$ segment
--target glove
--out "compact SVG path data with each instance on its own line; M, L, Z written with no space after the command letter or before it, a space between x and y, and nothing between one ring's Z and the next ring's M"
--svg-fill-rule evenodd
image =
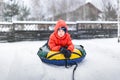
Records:
M60 50L60 52L64 54L67 53L67 49L63 47L61 47Z
M69 59L71 55L71 51L69 50L67 50L67 51L64 55L65 58Z

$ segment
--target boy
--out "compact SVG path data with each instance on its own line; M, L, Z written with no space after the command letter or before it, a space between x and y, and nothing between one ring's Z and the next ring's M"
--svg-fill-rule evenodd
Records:
M51 50L55 51L59 51L64 54L65 58L70 58L71 54L72 50L73 52L74 46L71 40L70 33L69 35L67 25L64 20L58 20L57 24L55 26L54 31L50 36L48 43L48 45L50 49Z

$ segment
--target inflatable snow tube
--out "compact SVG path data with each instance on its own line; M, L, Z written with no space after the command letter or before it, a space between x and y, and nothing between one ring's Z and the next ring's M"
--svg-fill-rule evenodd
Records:
M84 49L84 48L79 45L75 45L74 44L75 48L72 53L70 59L66 59L63 54L58 51L50 51L47 45L43 45L45 46L42 46L39 50L37 54L40 58L42 61L43 62L50 64L59 65L57 66L62 66L66 65L66 61L67 63L67 65L73 65L80 62L85 58L86 54L85 50Z

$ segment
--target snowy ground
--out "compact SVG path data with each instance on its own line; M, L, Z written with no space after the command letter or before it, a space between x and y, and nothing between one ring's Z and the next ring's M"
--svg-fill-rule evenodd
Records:
M70 68L66 69L67 68L57 66L53 66L42 63L36 53L37 53L38 49L47 41L23 41L25 42L6 43L0 43L0 80L72 80L72 77L71 77L74 66ZM87 55L85 59L79 64L77 69L75 73L75 80L120 80L120 43L117 43L117 38L112 38L108 39L99 39L81 40L73 40L73 43L76 44L80 44L84 45Z

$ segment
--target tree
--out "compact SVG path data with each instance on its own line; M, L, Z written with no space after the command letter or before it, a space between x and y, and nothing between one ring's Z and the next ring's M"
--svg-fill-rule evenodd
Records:
M28 7L22 6L24 7L21 7L19 11L19 15L17 16L17 20L23 20L21 21L26 20L27 20L28 15L30 15L30 9L26 8Z
M5 19L5 21L12 21L12 19L14 16L19 14L19 7L17 2L16 1L12 2L12 0L11 1L10 3L5 3L5 7L3 8L5 8L3 12L3 15Z
M117 20L117 9L114 7L112 5L109 1L108 4L103 3L105 4L104 5L103 8L104 6L103 10L103 14L102 19L106 21L112 21Z
M16 0L12 1L14 0L10 0L10 2L5 3L5 6L3 12L3 16L5 21L12 21L13 19L16 20L26 20L28 15L30 14L30 12L28 8L24 6L20 7L22 6L19 6L18 2Z
M55 6L55 1L53 0L51 0L51 4L49 8L49 10L52 15L53 16L51 20L54 21L55 19L54 18L55 14L56 16L57 10Z
M31 0L32 4L31 7L32 5L32 11L31 9L32 13L32 17L36 19L34 20L43 20L45 16L45 11L46 11L44 7L44 6L46 3L43 4L41 0Z

